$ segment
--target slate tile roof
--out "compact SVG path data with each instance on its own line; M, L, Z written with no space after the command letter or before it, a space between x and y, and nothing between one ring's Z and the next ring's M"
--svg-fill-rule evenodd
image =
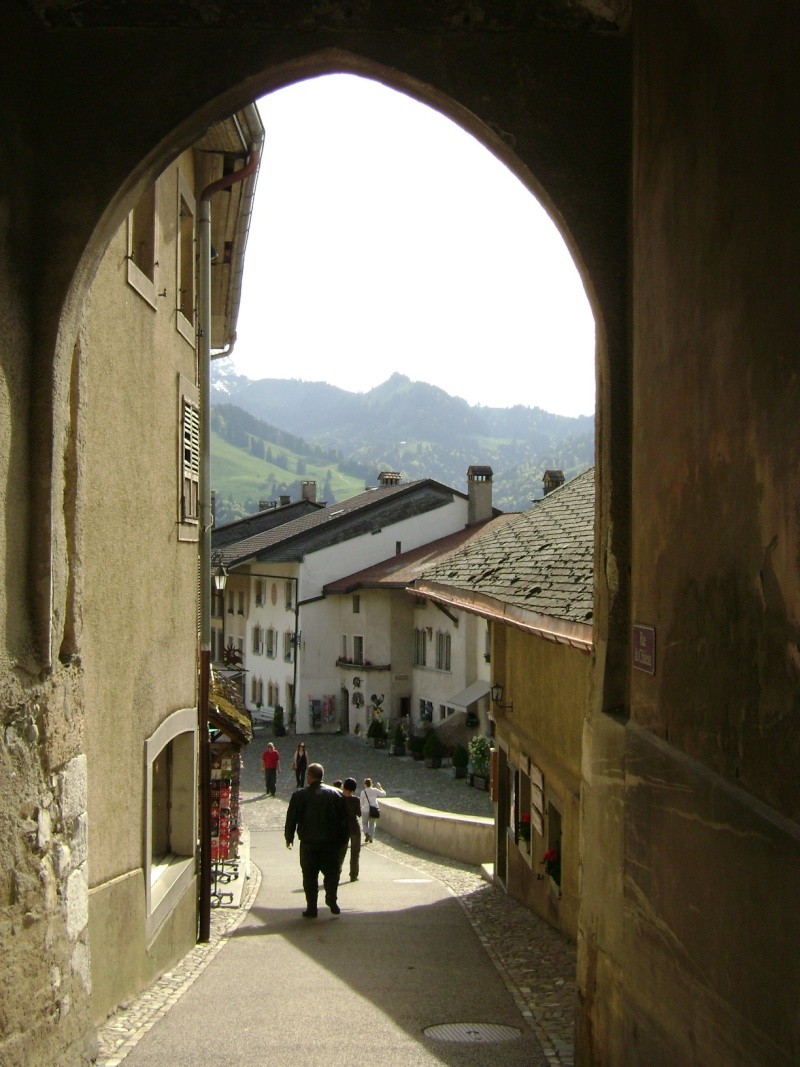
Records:
M422 572L415 587L425 596L425 586L446 587L470 593L535 614L574 623L591 625L593 610L593 583L595 492L594 467L550 493L530 511L510 517L508 522L490 525L485 533Z
M212 543L215 550L220 550L226 546L231 545L285 524L305 515L322 509L325 505L321 502L315 502L307 500L299 500L289 504L267 509L231 522L215 528L212 533Z
M339 503L328 506L278 526L231 543L225 543L225 526L212 531L212 551L221 552L225 565L230 568L251 561L293 562L301 560L307 554L380 529L397 522L444 506L459 496L466 499L466 495L432 479L424 479L396 485L379 486Z

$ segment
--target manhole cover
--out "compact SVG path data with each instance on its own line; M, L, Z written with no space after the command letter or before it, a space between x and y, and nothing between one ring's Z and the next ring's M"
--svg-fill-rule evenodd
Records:
M495 1024L477 1023L458 1023L432 1026L423 1031L426 1037L436 1041L478 1044L485 1044L512 1041L520 1036L520 1030L514 1027Z

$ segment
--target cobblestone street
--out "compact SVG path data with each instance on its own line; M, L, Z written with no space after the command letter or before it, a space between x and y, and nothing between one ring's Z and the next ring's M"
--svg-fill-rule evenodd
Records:
M493 964L538 1041L549 1065L572 1066L575 993L575 946L524 907L509 898L500 888L485 882L476 868L440 858L380 834L380 824L375 842L362 850L362 864L368 867L370 851L393 858L444 884L457 898ZM301 738L308 746L309 760L323 763L326 782L352 775L361 784L366 775L381 783L388 795L436 809L475 815L492 816L490 794L469 787L464 780L456 780L450 768L432 770L408 757L390 757L388 749L375 749L361 739L331 735L315 735ZM256 894L260 877L256 870L239 909L213 909L211 944L198 946L180 964L140 998L110 1019L100 1034L100 1056L97 1062L104 1067L115 1067L191 985L241 923ZM296 786L290 762L298 737L274 738L261 727L246 753L241 792L243 820L249 832L282 831L289 797ZM271 739L282 754L276 798L266 797L259 756Z

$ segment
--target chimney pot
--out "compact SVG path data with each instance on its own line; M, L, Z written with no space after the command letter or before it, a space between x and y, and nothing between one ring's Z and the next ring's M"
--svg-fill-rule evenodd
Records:
M290 495L286 494L281 494L279 498L280 506L287 506L290 502Z
M553 490L557 488L564 483L565 477L562 470L558 469L549 469L544 472L543 478L544 496Z
M398 485L400 482L400 476L399 472L389 471L383 471L379 473L378 479L381 486L389 486Z
M315 480L301 481L302 499L311 502L316 502L316 498L317 484Z

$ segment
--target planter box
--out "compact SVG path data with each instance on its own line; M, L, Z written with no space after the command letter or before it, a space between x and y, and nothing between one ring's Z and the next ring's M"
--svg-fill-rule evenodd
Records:
M473 774L469 774L469 781L470 785L478 789L488 791L489 787L489 778Z

